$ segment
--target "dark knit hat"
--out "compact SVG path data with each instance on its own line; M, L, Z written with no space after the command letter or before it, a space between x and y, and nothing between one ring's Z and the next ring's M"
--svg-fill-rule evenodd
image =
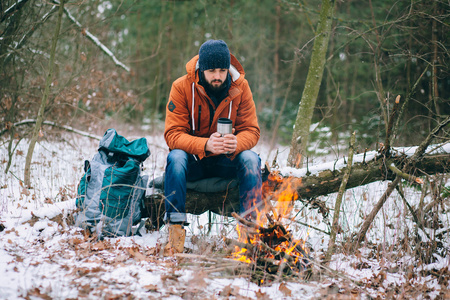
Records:
M204 71L206 70L219 68L224 69L230 69L230 53L227 44L222 40L209 40L202 44L199 50L199 58L198 62L200 71Z

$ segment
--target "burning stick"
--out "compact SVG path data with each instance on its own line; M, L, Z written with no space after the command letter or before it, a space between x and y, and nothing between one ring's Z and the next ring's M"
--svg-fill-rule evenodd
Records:
M236 213L234 211L231 215L239 222L244 225L248 227L254 228L260 230L264 229L265 228L249 220L243 218Z
M245 243L237 241L232 239L226 238L224 238L226 245L230 245L237 246L240 248L244 248L251 252L254 251L254 245L252 244Z

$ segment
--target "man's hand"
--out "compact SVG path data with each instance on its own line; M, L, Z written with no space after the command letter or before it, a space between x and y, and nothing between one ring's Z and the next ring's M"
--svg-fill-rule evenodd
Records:
M206 151L208 151L214 154L230 154L234 152L235 152L237 145L237 139L235 135L231 134L226 134L226 135L222 137L221 134L216 132L212 134L206 144Z
M235 135L233 134L227 134L223 136L224 140L224 143L223 141L224 149L226 154L230 154L235 152L237 147L237 139Z

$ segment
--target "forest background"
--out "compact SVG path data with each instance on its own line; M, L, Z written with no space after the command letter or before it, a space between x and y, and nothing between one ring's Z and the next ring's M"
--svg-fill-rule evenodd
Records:
M208 39L224 39L242 64L253 92L262 133L259 147L270 153L279 147L289 145L306 82L318 30L323 3L331 3L334 7L323 76L313 115L309 150L306 161L324 154L335 160L332 168L337 166L337 159L347 154L346 148L352 131L357 136L356 151L366 154L366 149L379 150L380 157L389 158L389 146L415 146L425 141L448 144L450 104L449 47L450 5L449 1L327 1L267 1L130 1L69 0L62 7L59 0L1 0L0 8L0 143L5 180L1 184L3 217L0 228L4 235L0 249L16 255L21 243L14 244L13 236L20 230L20 240L29 234L28 221L14 227L16 218L26 210L30 201L36 206L67 200L75 191L75 181L81 168L83 152L96 147L64 133L74 129L83 135L101 136L107 128L116 127L126 137L148 136L154 160L163 163L164 159L154 149L164 149L162 137L166 104L172 82L185 73L185 63L197 53L201 44ZM449 176L427 177L421 196L411 187L405 197L399 186L397 191L417 226L413 232L406 225L407 213L397 214L398 200L382 213L382 227L374 226L367 241L373 252L358 249L352 253L361 263L361 256L380 259L377 264L357 263L350 268L369 272L367 286L376 289L383 283L386 293L418 293L446 297L450 275L448 271L448 187L442 189ZM378 196L381 206L401 179L399 174L381 197L384 180L375 191L354 191L345 197L356 203L357 212L351 205L344 210L354 223L343 235L343 242L353 240L352 230L367 222L372 200ZM48 150L44 161L41 147L37 147L34 182L39 183L31 187L21 177L25 147L37 139L49 149L55 149L61 144L72 146L71 150ZM0 270L21 270L30 275L28 262L12 256ZM394 264L411 254L414 248L415 257L398 268L389 268L389 274L377 271L386 260ZM50 251L40 251L41 231L53 228L48 223L35 226L33 235L36 239L36 255ZM393 248L397 253L391 257L386 244L378 244L377 232L395 240ZM56 181L56 177L71 184L56 186L56 197L41 180ZM316 226L315 231L323 233L325 238L310 238L323 246L328 242L328 234ZM392 119L395 99L400 99L404 110ZM346 266L338 253L331 262L332 267ZM411 279L415 273L423 277L420 285ZM387 125L395 120L395 132L389 132ZM152 251L145 242L139 253ZM392 276L403 279L392 287ZM429 133L439 126L442 130L436 135ZM55 176L60 165L68 169ZM31 255L22 257L42 261L40 257ZM337 251L346 254L344 242ZM40 294L42 289L23 292ZM5 217L9 206L12 218ZM394 226L384 220L399 221ZM30 207L29 218L36 217ZM42 120L45 126L34 126ZM418 220L413 208L420 212ZM424 262L429 270L421 270ZM142 288L154 291L155 286ZM351 295L354 291L350 286L347 290ZM332 194L327 201L335 201ZM442 161L448 161L448 152ZM387 218L385 212L393 213Z
M273 148L276 143L287 144L292 135L292 130L307 75L320 9L320 1L115 1L87 1L67 1L55 54L55 66L43 119L101 135L106 128L124 122L146 126L150 132L162 132L166 103L172 82L185 73L185 63L197 53L200 45L208 39L224 39L243 65L254 96L263 138ZM324 141L330 149L342 139L342 133L356 131L359 149L375 149L384 140L386 117L397 95L410 101L400 121L399 134L394 143L401 146L419 144L443 116L450 114L449 37L449 3L445 1L381 1L336 1L324 75L312 121L331 133ZM42 99L48 70L52 37L57 21L58 1L7 0L0 3L0 107L1 135L7 135L12 143L31 135L31 126L12 126L26 119L35 119Z

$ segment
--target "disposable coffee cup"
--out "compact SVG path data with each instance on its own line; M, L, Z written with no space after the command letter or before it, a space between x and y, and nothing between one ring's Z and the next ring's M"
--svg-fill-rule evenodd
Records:
M232 122L230 119L226 118L219 118L217 125L217 132L219 133L223 136L227 134L231 134L232 132Z

